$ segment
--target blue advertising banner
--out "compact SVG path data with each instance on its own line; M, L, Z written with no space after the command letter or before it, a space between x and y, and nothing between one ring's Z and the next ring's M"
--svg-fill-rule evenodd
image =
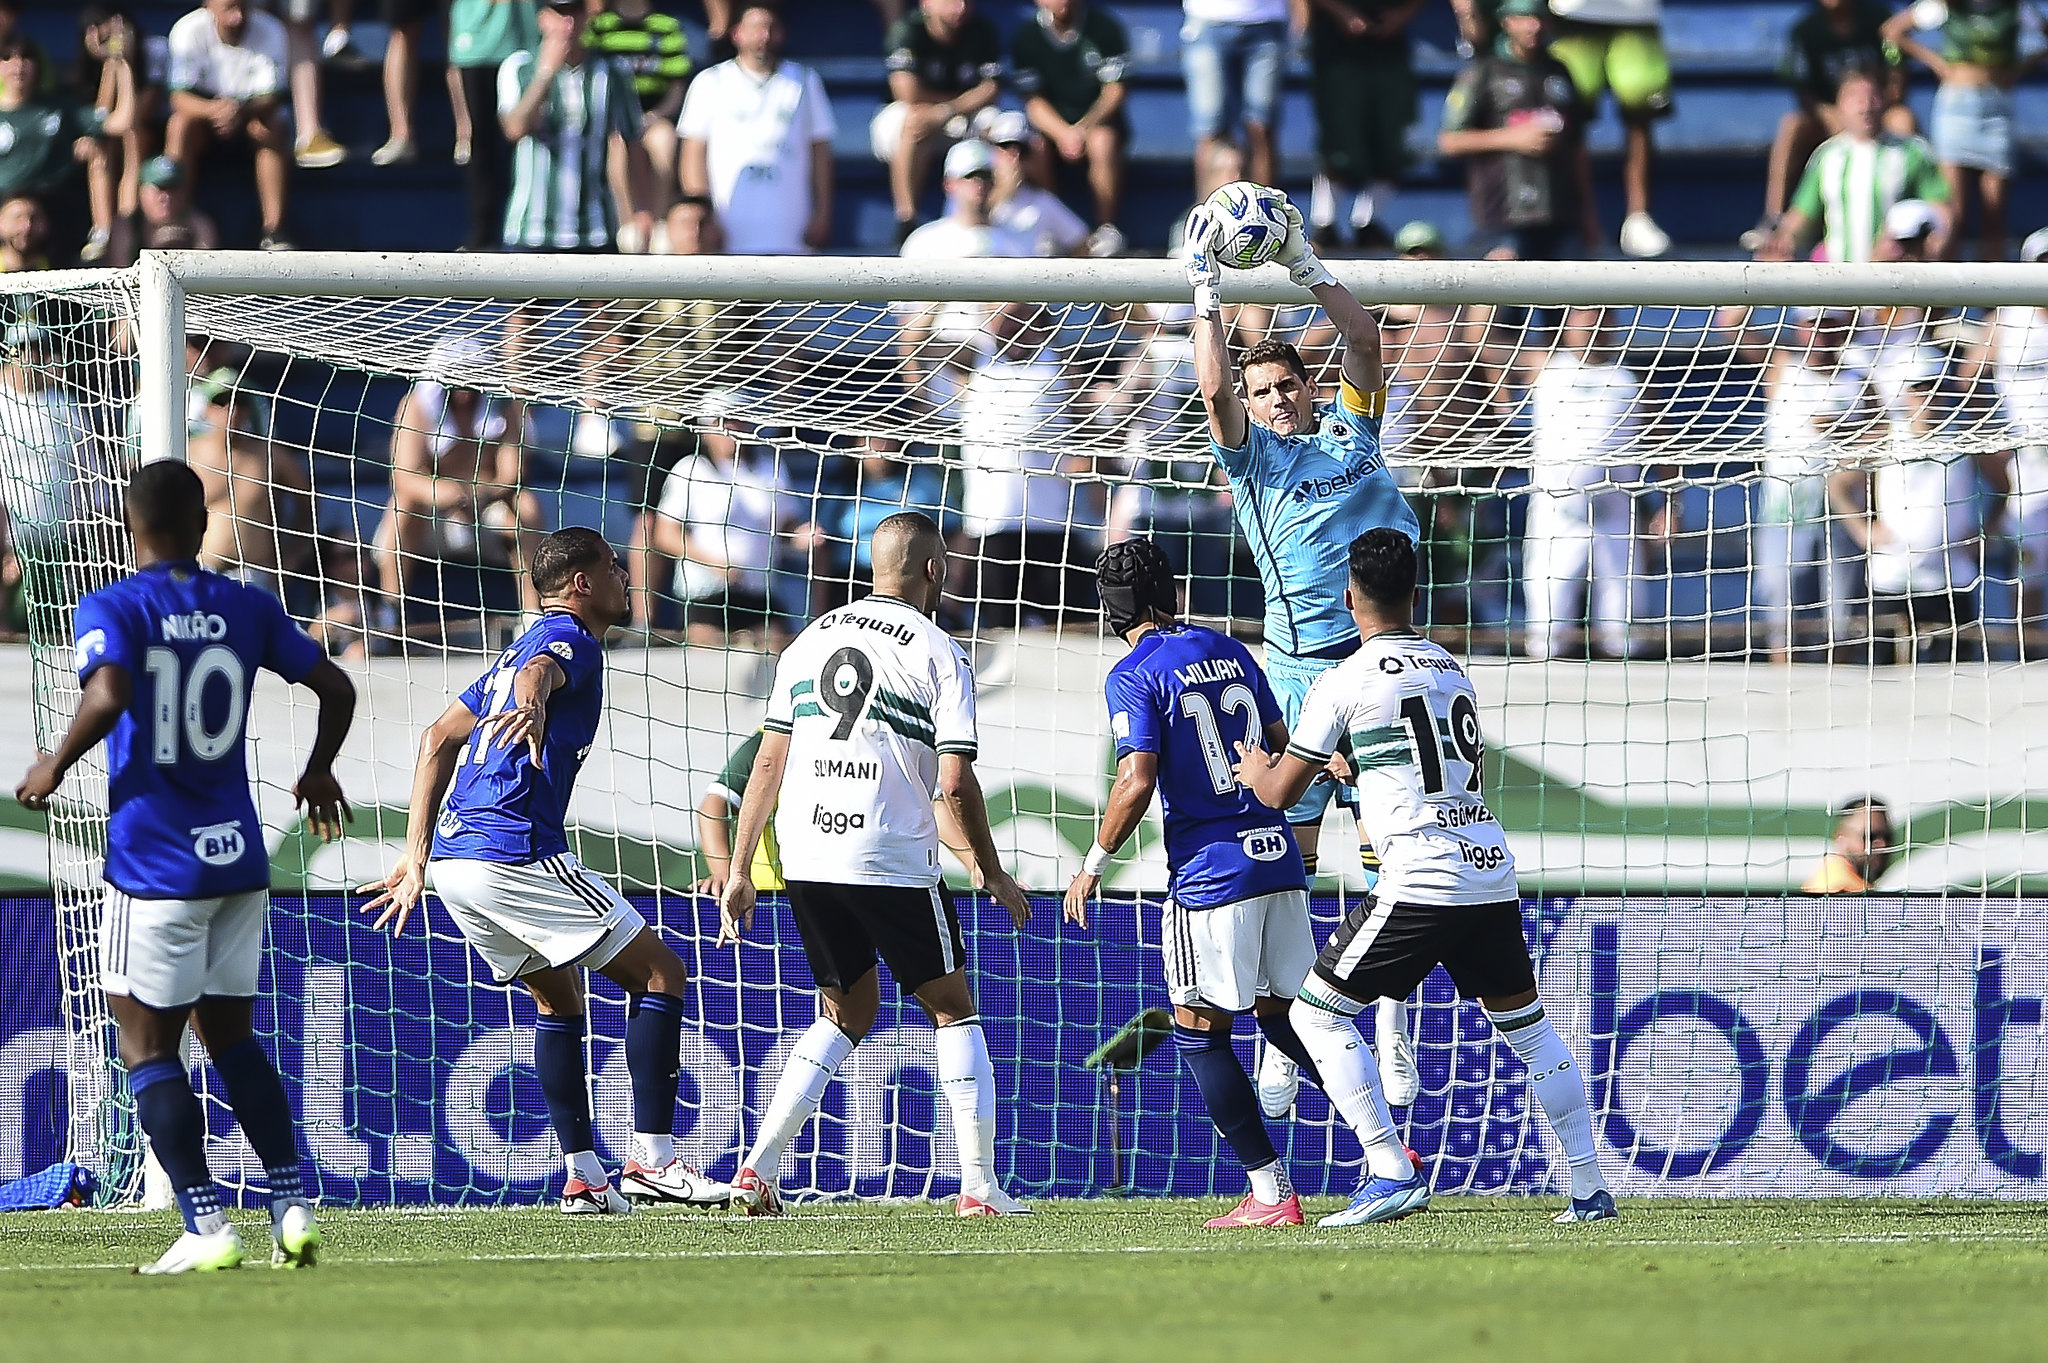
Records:
M1938 1192L2039 1196L2048 1128L2048 1052L2041 1031L2048 959L2040 904L1877 900L1529 900L1523 916L1551 1015L1585 1069L1608 1172L1625 1193L1698 1195ZM310 1181L330 1203L535 1202L556 1191L561 1168L530 1066L532 1006L522 990L495 985L433 904L434 935L394 940L370 930L341 896L278 896L258 1018L302 1115ZM1089 933L1059 927L1057 902L1042 898L1026 931L1014 932L1000 906L962 895L981 1010L997 1072L1000 1165L1018 1193L1082 1197L1112 1186L1112 1146L1122 1150L1122 1185L1131 1192L1236 1195L1245 1185L1170 1045L1120 1080L1113 1119L1108 1085L1084 1058L1144 1008L1162 1005L1155 904L1108 903ZM685 1159L730 1177L795 1037L814 1017L810 977L785 906L766 901L747 945L714 950L710 903L668 895L640 902L696 973L676 1129ZM1403 1127L1440 1192L1555 1192L1563 1172L1518 1060L1439 972L1422 987L1415 1022L1424 1088ZM886 986L881 1016L782 1170L786 1188L826 1194L934 1196L958 1187L948 1116L936 1095L931 1025ZM0 999L0 1177L35 1169L64 1153L67 1081L49 900L0 899L0 930L9 944ZM591 1061L601 1153L623 1159L631 1124L621 992L593 979ZM1303 1192L1348 1192L1356 1179L1357 1146L1306 1085L1293 1118L1273 1124ZM215 1170L232 1183L262 1176L218 1101L209 1102ZM1335 920L1335 901L1317 901L1319 935Z

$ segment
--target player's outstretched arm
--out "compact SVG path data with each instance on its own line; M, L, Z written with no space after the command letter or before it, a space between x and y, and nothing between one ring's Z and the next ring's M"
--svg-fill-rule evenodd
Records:
M464 749L478 726L477 716L460 700L452 703L422 736L408 811L406 850L384 878L358 887L358 892L374 894L361 908L362 913L378 912L372 928L381 930L389 924L394 935L402 934L423 892L426 869L432 850L433 833L443 798Z
M329 659L323 659L298 683L313 692L319 703L315 742L293 792L295 807L303 808L310 828L326 842L342 837L345 825L354 815L331 769L332 763L351 727L357 698L353 681Z
M1381 333L1376 317L1334 276L1315 253L1307 237L1300 211L1289 201L1283 201L1289 231L1274 259L1289 271L1291 281L1310 290L1345 343L1342 373L1352 386L1367 394L1376 393L1384 384Z
M1236 748L1239 759L1232 769L1237 781L1269 808L1285 810L1297 803L1318 775L1326 769L1323 763L1312 763L1292 752L1273 753L1255 744L1237 743Z
M1088 926L1087 903L1096 896L1105 864L1131 836L1151 804L1157 783L1158 754L1136 751L1125 753L1120 760L1097 835L1088 852L1083 870L1071 880L1064 901L1064 919L1084 929Z
M16 789L15 798L25 809L48 810L50 800L70 770L112 731L131 700L132 681L126 669L108 662L95 669L85 683L80 703L71 723L54 753L39 755Z
M983 793L972 765L972 759L961 753L940 753L938 792L973 853L972 866L978 886L1005 905L1017 927L1022 927L1030 918L1030 906L1022 889L1002 867L992 837Z
M751 928L756 895L751 876L743 871L752 865L754 854L778 803L785 772L790 740L789 734L765 728L748 780L731 846L729 867L743 868L740 874L728 873L719 897L721 922L717 945L739 942L742 932Z
M1220 313L1220 272L1213 252L1221 229L1206 207L1196 207L1186 222L1181 260L1192 289L1196 320L1193 332L1198 387L1208 415L1211 438L1222 448L1234 450L1243 446L1247 432L1245 409L1236 391L1227 338Z
M515 676L509 707L481 721L480 727L486 732L486 741L503 750L523 741L528 748L532 765L537 768L543 765L543 744L547 722L547 706L553 692L567 682L566 672L551 656L542 653L523 665Z

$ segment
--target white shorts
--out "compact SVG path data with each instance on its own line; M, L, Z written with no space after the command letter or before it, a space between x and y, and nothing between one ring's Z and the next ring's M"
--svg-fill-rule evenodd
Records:
M101 987L107 994L124 995L159 1010L189 1007L204 997L251 998L257 993L266 918L270 902L268 889L208 899L136 899L109 885L105 896L100 936Z
M606 965L648 926L641 914L610 885L568 853L521 865L465 859L436 859L430 865L433 887L468 941L502 983L545 968L579 964L594 970Z
M1168 899L1162 913L1162 956L1169 995L1174 1005L1210 1007L1234 1013L1250 1010L1258 997L1294 998L1317 957L1305 890L1287 890L1208 909L1189 910Z

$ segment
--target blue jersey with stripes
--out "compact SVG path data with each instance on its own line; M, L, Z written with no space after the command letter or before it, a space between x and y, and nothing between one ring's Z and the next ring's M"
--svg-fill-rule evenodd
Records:
M433 856L522 865L568 851L565 816L577 777L595 739L602 711L604 659L602 644L572 612L551 611L518 638L459 699L480 720L511 708L516 674L537 656L553 657L566 679L548 698L540 764L536 768L527 744L499 747L495 735L479 731L463 749L436 827Z
M1381 457L1380 436L1386 390L1365 394L1344 378L1337 402L1319 409L1314 433L1285 437L1248 419L1245 443L1234 450L1212 442L1214 456L1229 478L1237 521L1257 560L1265 595L1265 640L1268 646L1296 655L1318 652L1357 639L1357 629L1343 603L1350 543L1369 529L1393 528L1419 539L1419 522Z
M84 597L74 614L76 670L82 684L105 666L118 666L131 678L130 701L107 739L110 812L104 878L135 899L207 899L266 889L271 880L268 853L251 792L244 734L251 693L259 667L299 682L325 658L324 650L290 620L276 596L201 568L193 561L160 562Z
M1171 894L1184 908L1207 909L1305 885L1306 877L1298 846L1282 815L1260 803L1231 774L1237 742L1264 742L1264 728L1280 719L1280 710L1264 675L1242 643L1200 626L1177 625L1148 632L1109 672L1105 689L1118 760L1132 752L1156 753Z

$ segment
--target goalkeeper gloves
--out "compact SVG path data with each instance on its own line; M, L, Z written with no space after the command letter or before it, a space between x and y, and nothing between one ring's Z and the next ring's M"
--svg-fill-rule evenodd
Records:
M1208 318L1220 308L1220 274L1213 252L1220 233L1220 226L1205 205L1196 207L1190 214L1185 225L1182 252L1182 262L1187 279L1192 287L1194 308L1198 317Z
M1303 220L1299 209L1283 196L1277 196L1282 214L1288 223L1287 233L1274 259L1288 270L1291 281L1300 287L1311 288L1337 282L1334 276L1314 252L1305 233Z

